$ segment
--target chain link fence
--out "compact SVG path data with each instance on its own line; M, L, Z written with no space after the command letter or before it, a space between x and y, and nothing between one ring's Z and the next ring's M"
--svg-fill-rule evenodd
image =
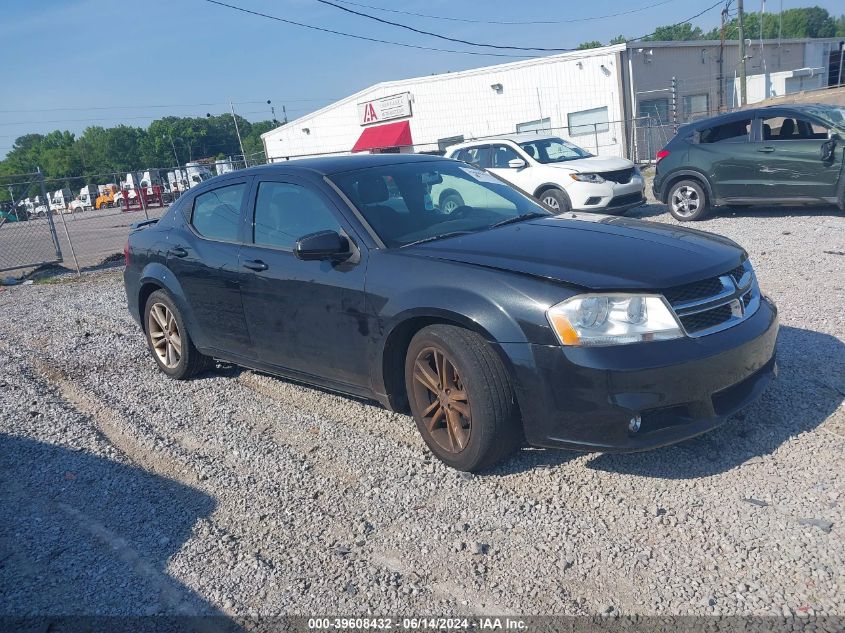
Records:
M9 192L11 200L0 207L0 272L16 270L63 262L63 256L54 221L47 198L43 175L40 170L33 173L5 175L0 178L0 185ZM39 192L32 196L26 195L33 192Z

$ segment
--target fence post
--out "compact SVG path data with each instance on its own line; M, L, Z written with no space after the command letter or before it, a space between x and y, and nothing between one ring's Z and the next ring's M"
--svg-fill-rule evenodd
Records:
M593 123L594 129L594 141L596 153L596 156L600 155L599 154L598 133L597 128L597 123Z
M677 134L678 124L678 114L677 91L677 82L676 77L673 76L671 82L671 92L672 114L672 118L673 132Z
M53 238L56 244L57 256L61 259L61 253L51 213L49 200L46 196L46 189L45 187L43 173L39 166L37 170L42 195L47 199L47 206L46 213ZM77 257L70 237L65 218L63 213L59 213L63 226L76 270L78 276L81 276L81 272Z
M145 219L149 220L145 198L146 198L146 191L147 187L141 186L139 190L138 189L138 194L140 198L142 208L144 212ZM141 184L140 179L139 178L139 184Z
M46 214L51 235L54 245L57 259L62 260L63 258L60 245L52 216L50 212L50 205L46 190L43 173L40 167L37 167L37 174L39 182L41 197L45 201L46 209Z

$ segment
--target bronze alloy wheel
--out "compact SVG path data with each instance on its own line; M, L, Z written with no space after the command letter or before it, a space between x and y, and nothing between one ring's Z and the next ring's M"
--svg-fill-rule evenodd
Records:
M419 352L413 365L413 395L424 426L433 441L445 451L455 454L462 452L468 446L472 429L472 415L468 395L454 362L440 349L433 347L426 347Z
M153 349L161 364L169 369L173 369L179 364L182 354L182 342L176 318L172 311L164 303L154 303L149 310L148 325L148 330Z

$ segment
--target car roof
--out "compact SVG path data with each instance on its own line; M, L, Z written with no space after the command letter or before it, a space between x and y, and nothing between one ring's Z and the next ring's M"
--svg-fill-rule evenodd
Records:
M446 151L471 146L483 145L498 141L510 141L518 144L538 140L562 138L560 135L545 132L541 133L527 132L521 133L503 134L468 140L448 147Z
M434 162L448 160L440 156L423 154L357 154L353 155L339 155L287 160L279 160L275 162L238 171L237 174L263 174L278 172L290 173L294 171L306 171L322 175L330 175L360 169L405 163Z

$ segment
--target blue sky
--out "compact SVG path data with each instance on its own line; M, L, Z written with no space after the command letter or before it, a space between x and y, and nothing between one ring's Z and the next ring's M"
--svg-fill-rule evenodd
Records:
M408 49L319 33L195 0L110 1L106 0L4 0L0 34L0 158L7 152L18 135L63 128L79 134L89 125L109 126L120 123L143 126L159 116L216 114L227 110L231 99L238 113L253 121L271 118L266 99L272 99L279 119L284 103L290 120L376 82L499 63L508 59ZM653 5L661 0L594 0L587 2L540 0L531 3L508 0L356 0L364 4L459 18L495 20L562 20L568 24L508 26L437 20L350 7L375 15L453 37L497 44L567 48L586 40L606 41L619 33L631 37L647 34L656 26L678 22L712 4L714 0L675 0L625 16L583 21L590 18ZM311 0L227 0L231 4L297 21L368 36L440 48L472 49L372 22ZM784 8L816 4L835 14L842 10L838 0L783 0ZM706 29L719 23L718 6L693 22ZM777 11L780 0L768 0L767 11ZM759 10L759 2L746 0L746 10Z

